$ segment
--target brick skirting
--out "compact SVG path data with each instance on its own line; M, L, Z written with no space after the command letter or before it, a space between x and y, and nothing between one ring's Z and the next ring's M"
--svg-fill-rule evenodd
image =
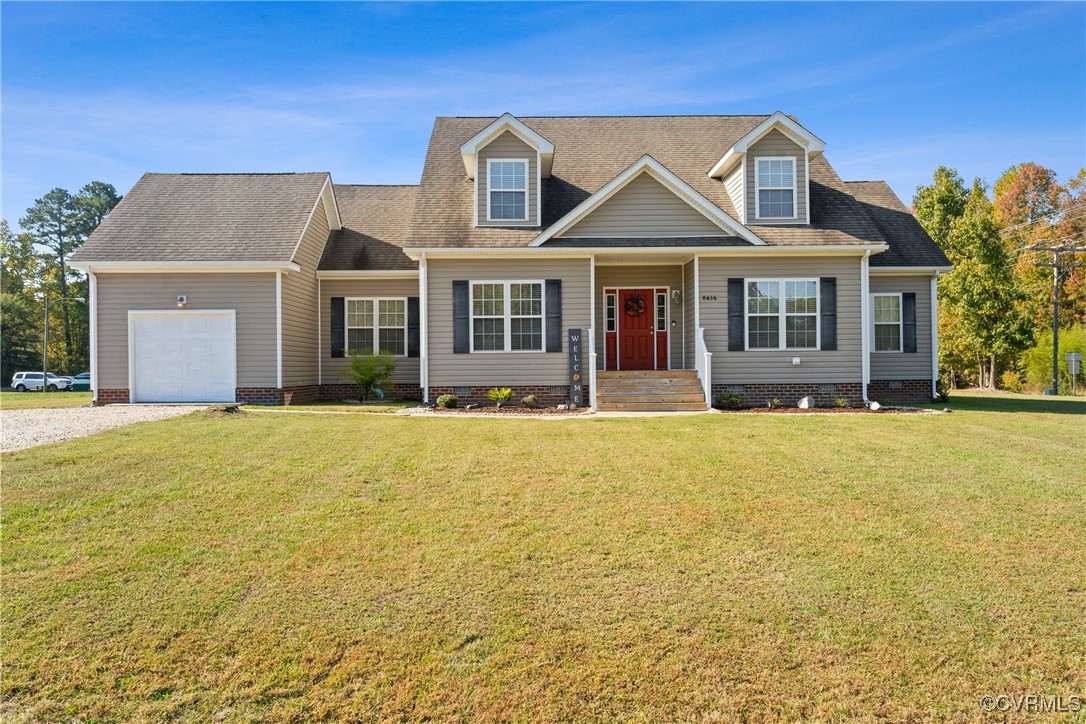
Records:
M513 395L511 402L516 404L524 397L530 394L535 395L543 406L553 406L567 403L569 399L569 386L530 385L512 387ZM430 399L435 400L443 394L455 394L461 405L473 403L489 403L486 392L494 387L431 386L429 389ZM561 393L551 392L555 390L562 389Z
M129 390L125 389L102 389L97 391L96 399L94 404L98 406L121 403L129 403Z
M335 401L345 399L358 400L360 395L360 386L353 384L336 383L338 384L327 384L319 386L319 401ZM422 391L420 386L416 384L392 383L381 386L385 394L385 399L393 401L422 400Z
M320 399L320 387L315 385L286 388L236 388L236 400L241 403L267 405L302 404ZM111 404L128 403L130 399L129 390L125 389L98 389L95 405L101 406Z
M868 395L870 399L881 402L909 402L916 403L933 401L932 384L931 379L923 380L912 379L895 381L887 380L872 380L868 386Z
M862 383L856 382L826 384L822 383L726 384L712 384L713 399L723 393L740 394L743 406L764 406L767 400L780 399L783 405L795 406L801 397L810 396L814 398L817 406L833 406L837 399L845 398L853 405L859 405L863 402Z

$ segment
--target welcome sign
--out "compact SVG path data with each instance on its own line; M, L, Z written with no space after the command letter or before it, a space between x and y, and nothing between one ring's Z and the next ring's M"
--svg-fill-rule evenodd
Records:
M570 400L571 404L579 407L584 405L583 384L583 358L582 329L568 329L568 336L569 362Z

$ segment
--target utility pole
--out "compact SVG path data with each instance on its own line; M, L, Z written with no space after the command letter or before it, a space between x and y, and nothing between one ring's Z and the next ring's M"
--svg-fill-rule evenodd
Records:
M1081 262L1075 262L1073 256L1076 252L1086 250L1086 247L1071 245L1061 245L1046 247L1035 245L1030 248L1043 253L1052 253L1052 263L1039 263L1038 267L1051 267L1053 271L1052 313L1053 335L1052 370L1052 388L1043 392L1047 395L1058 395L1059 355L1059 293L1061 277L1072 268L1082 266ZM1068 254L1067 260L1061 261L1061 254Z

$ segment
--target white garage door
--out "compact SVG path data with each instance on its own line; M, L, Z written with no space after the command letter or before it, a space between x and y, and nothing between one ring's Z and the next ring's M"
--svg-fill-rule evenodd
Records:
M231 402L235 400L236 378L235 312L231 310L215 311L129 311L130 374L133 402Z

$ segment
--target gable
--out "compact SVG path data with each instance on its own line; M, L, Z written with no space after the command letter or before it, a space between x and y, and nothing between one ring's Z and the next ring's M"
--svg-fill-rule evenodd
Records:
M557 236L572 238L605 238L628 237L635 238L698 237L730 236L725 231L649 174L643 172L571 227Z
M779 223L807 223L807 168L805 150L792 139L774 127L750 146L747 154L746 173L746 189L744 202L745 214L744 223L758 224ZM795 217L787 220L759 219L756 195L757 185L756 172L758 157L789 158L794 159L794 176L795 192L794 201Z
M536 150L510 131L506 131L479 149L477 154L476 189L476 212L477 224L481 226L538 226L538 170L539 157ZM492 159L523 159L527 161L527 171L526 182L527 186L526 203L527 219L522 221L488 221L488 162Z

